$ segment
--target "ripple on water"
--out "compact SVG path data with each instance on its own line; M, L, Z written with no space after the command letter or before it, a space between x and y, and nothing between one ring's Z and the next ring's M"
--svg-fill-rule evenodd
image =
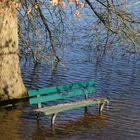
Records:
M0 123L1 121L0 139L6 139L13 138L13 140L24 139L30 139L28 140L37 139L79 139L115 140L139 140L140 136L140 118L139 120L140 112L140 93L140 67L139 63L129 62L125 60L115 60L109 61L104 60L103 62L97 63L94 61L88 61L87 57L84 56L84 59L76 59L76 61L72 61L69 58L68 62L65 62L64 66L57 65L52 68L46 65L42 64L34 66L33 64L28 65L21 68L22 70L23 77L26 87L29 89L59 85L92 79L96 79L96 87L97 91L96 94L91 95L90 97L106 97L112 99L111 103L110 103L108 108L109 109L105 108L102 115L98 115L97 107L88 107L88 111L81 109L73 110L62 113L59 113L56 119L56 125L53 127L51 127L50 122L51 116L41 117L39 122L36 121L36 115L30 112L37 106L29 106L28 102L21 104L21 108L9 111L5 110L0 110ZM66 99L67 102L76 100L74 99ZM86 57L87 60L83 61ZM52 101L51 104L55 104Z

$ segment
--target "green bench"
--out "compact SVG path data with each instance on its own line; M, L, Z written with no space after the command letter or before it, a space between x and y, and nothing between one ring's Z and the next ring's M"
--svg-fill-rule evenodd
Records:
M28 93L29 97L29 102L32 106L32 104L37 104L38 108L39 109L33 110L36 111L38 115L37 115L39 118L39 114L42 113L46 115L52 115L51 122L51 124L54 124L57 113L62 112L69 110L85 107L97 104L99 104L99 112L101 112L103 108L105 103L110 101L105 98L89 99L88 95L96 92L96 90L94 86L95 85L95 81L94 80L90 80L90 81L68 84L60 86L55 86L46 88L42 88L35 90L29 90ZM73 97L78 96L80 96L83 95L86 97L82 100L74 101L66 103L62 103L62 102L64 99ZM49 102L51 101L55 101L56 105L51 105L43 107L43 102ZM61 100L61 103L58 103L57 100Z

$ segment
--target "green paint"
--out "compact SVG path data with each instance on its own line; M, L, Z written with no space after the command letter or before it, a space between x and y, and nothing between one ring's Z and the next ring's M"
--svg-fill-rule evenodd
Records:
M44 102L57 100L60 99L64 99L70 97L82 95L89 94L96 92L96 89L92 87L89 87L85 89L81 89L77 90L77 89L73 91L62 93L57 94L59 93L55 94L57 93L51 95L38 97L39 98L36 97L32 98L28 101L30 101L30 104L35 104Z
M75 83L63 85L61 86L56 86L45 88L43 88L35 90L30 90L29 89L28 94L30 97L38 95L49 94L57 92L59 92L67 90L70 90L82 88L86 87L84 88L95 85L95 81L93 80L89 80L91 81L81 82Z

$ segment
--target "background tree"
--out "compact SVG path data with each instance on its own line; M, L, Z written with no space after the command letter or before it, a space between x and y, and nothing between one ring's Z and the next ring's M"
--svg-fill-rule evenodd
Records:
M1 1L0 2L0 100L2 100L14 98L18 98L24 95L25 93L25 87L23 83L20 71L19 63L18 48L18 42L17 21L16 8L18 7L18 3L15 1L3 0Z
M128 6L129 1L119 0L107 0L103 1L99 0L71 0L67 1L61 0L53 0L49 1L45 0L44 1L38 0L26 1L28 0L23 0L21 5L23 5L19 11L19 21L21 46L21 51L24 55L21 56L32 56L37 63L44 59L47 60L51 60L51 62L60 61L61 54L59 56L60 51L63 47L67 45L68 40L74 37L82 40L82 43L77 45L85 47L83 44L87 44L93 47L97 51L97 55L102 56L106 51L112 47L115 42L120 43L123 51L126 52L137 52L139 49L139 44L138 39L140 35L138 29L139 21L135 15L131 13L131 2ZM71 21L77 22L77 29L75 31L75 24ZM80 35L80 38L78 37L79 33L83 35L83 39ZM77 21L73 17L77 17ZM82 20L86 19L87 21ZM25 32L26 30L26 36Z

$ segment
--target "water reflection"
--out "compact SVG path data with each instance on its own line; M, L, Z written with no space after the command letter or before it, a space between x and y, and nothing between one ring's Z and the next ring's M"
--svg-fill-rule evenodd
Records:
M20 140L20 136L19 129L22 123L20 117L22 114L21 105L16 108L10 108L4 109L0 109L0 140ZM23 106L22 107L23 109Z
M94 129L98 129L98 130L103 128L104 126L105 128L105 116L97 114L96 116L94 113L94 115L88 112L85 112L84 114L75 120L69 120L65 122L57 123L54 125L50 127L47 127L47 123L46 126L41 122L39 121L37 121L37 129L32 133L32 137L35 139L39 139L52 138L58 138L60 137L65 138L65 137L69 138L73 135L77 134L78 135L83 132L87 130Z

